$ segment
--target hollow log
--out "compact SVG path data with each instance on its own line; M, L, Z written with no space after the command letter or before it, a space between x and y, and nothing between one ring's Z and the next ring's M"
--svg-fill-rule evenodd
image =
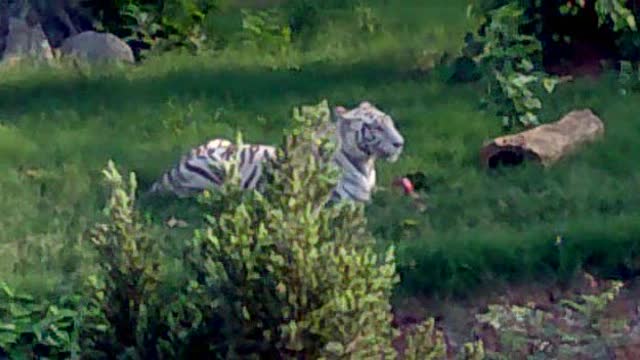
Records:
M604 124L590 109L571 111L556 122L542 125L519 133L496 138L483 146L480 152L481 163L484 167L493 168L499 165L517 165L527 161L532 161L540 163L546 168L576 150L580 145L592 142L604 134Z

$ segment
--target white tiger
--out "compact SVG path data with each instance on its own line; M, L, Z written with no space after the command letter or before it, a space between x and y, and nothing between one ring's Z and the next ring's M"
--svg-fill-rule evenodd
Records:
M376 184L375 162L377 158L383 158L390 162L395 162L403 151L404 139L395 126L393 119L370 103L365 101L349 111L341 106L334 108L334 114L337 120L332 130L338 138L338 148L332 158L341 171L341 177L332 194L332 201L345 199L362 202L370 201L372 192ZM213 190L222 185L225 178L224 163L232 161L238 150L236 145L225 139L217 138L193 149L178 162L174 167L163 174L150 188L150 193L170 193L180 197L187 197L206 190ZM276 158L276 147L268 145L246 144L240 148L238 169L242 189L254 189L261 178L265 160Z

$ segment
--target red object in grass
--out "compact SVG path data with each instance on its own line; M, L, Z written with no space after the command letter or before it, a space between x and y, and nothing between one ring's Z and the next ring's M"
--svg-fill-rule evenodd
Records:
M399 178L394 181L394 185L396 185L402 188L405 194L408 195L412 194L414 191L414 187L411 181L406 177L401 177L403 178Z

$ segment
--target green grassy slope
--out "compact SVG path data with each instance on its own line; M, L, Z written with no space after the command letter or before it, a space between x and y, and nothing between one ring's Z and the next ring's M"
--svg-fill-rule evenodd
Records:
M464 17L466 1L408 1L403 5L376 5L386 32L374 35L358 34L345 13L327 12L336 21L311 39L306 52L291 55L301 66L301 71L271 70L258 52L238 49L219 54L198 56L168 55L155 58L134 69L104 69L83 73L70 69L13 69L0 72L0 197L0 276L17 286L36 291L62 290L81 278L90 261L79 234L98 217L104 201L99 172L111 158L123 169L136 171L144 188L185 150L212 137L232 137L240 129L246 141L276 143L293 107L327 98L334 105L352 106L367 98L391 114L406 137L406 152L397 164L379 164L381 188L388 187L393 175L423 170L431 181L429 215L417 215L408 208L406 200L382 191L369 209L371 227L383 244L397 243L404 282L408 290L460 292L481 281L523 279L564 274L580 263L606 265L610 271L620 272L619 264L632 258L640 223L636 219L640 197L637 192L639 175L633 154L640 150L640 128L633 109L639 95L619 97L614 79L582 80L565 86L547 100L543 119L550 122L575 107L591 107L604 118L607 130L606 139L548 171L530 167L492 173L479 170L476 153L484 140L500 134L499 121L477 109L481 90L476 84L458 85L445 84L438 72L417 80L409 75L415 56L423 50L456 52L469 25ZM164 202L148 209L157 223L174 211L198 213L191 202ZM566 237L561 248L553 245L558 234ZM415 221L415 226L402 226L406 218Z

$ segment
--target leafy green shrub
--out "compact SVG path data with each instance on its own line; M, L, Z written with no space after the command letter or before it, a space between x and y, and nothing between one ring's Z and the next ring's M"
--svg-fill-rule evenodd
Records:
M477 341L465 343L462 349L461 355L462 359L467 360L482 360L486 358L485 350L484 349L484 345L482 341L479 340Z
M88 301L83 318L82 337L83 352L91 357L107 356L112 357L126 354L140 358L147 358L155 354L161 319L159 309L163 300L159 299L156 290L159 284L160 264L160 253L157 243L151 238L148 228L139 218L138 214L134 208L136 181L134 174L130 174L128 184L119 174L112 161L103 172L110 190L110 194L105 211L109 222L95 225L91 232L91 241L98 254L98 274L89 277Z
M296 64L290 61L293 42L291 29L286 20L285 13L278 9L260 10L252 10L242 9L242 31L241 38L244 45L258 50L273 61L279 59L285 59L287 68L297 68Z
M363 357L396 354L390 343L395 333L392 327L389 299L397 278L392 247L382 259L372 250L373 239L367 234L362 206L346 203L324 208L336 180L335 169L330 161L332 141L313 138L312 129L329 121L329 110L324 103L317 107L304 108L293 113L298 125L286 138L277 162L271 165L264 193L242 191L234 181L234 168L228 169L229 182L219 196L210 194L206 202L215 204L220 215L209 217L210 226L196 235L191 248L201 285L216 284L216 290L226 295L220 301L225 311L225 323L229 332L228 355L286 358L307 358ZM312 149L317 141L319 159L312 156Z
M554 18L558 16L563 17L567 20L575 16L584 15L588 12L593 12L597 19L597 23L592 24L599 27L609 28L616 32L627 31L635 31L637 27L637 19L638 13L634 14L636 7L628 8L629 2L624 0L597 0L593 1L553 0L548 1L528 0L482 0L471 3L469 8L478 14L485 15L502 7L516 5L525 11L523 21L530 24L526 27L526 33L533 35L544 41L540 36L548 30L557 30L553 27L546 29L550 25L545 17ZM564 41L567 34L555 33L555 39ZM582 32L587 29L575 29Z
M640 90L640 73L636 67L635 69L631 62L627 61L621 61L619 70L618 75L618 81L620 94L624 96L629 94L634 91Z
M286 8L288 19L288 24L293 34L301 34L305 32L309 32L315 30L319 24L320 20L320 12L321 6L318 1L308 0L296 0L288 4Z
M522 33L522 28L525 24L524 10L517 3L513 2L487 12L485 22L479 33L478 40L471 37L468 41L475 44L480 49L474 60L480 64L487 76L487 98L484 102L493 107L496 114L502 118L503 127L511 127L519 123L525 126L531 126L539 124L537 113L542 107L542 103L532 87L537 85L551 92L555 85L555 80L546 77L542 71L536 71L536 65L541 63L540 59L542 48L540 41L534 36Z
M407 346L403 353L403 358L408 360L429 359L429 358L442 357L446 354L446 346L441 332L435 329L435 323L433 319L430 319L418 325L409 333L407 340Z
M207 16L224 8L227 0L164 0L160 1L146 0L112 0L99 2L87 1L87 5L99 22L100 28L122 37L144 49L152 48L160 51L175 48L186 48L192 51L201 51L207 44L208 38L202 27L204 21Z
M63 297L55 304L44 301L40 302L30 296L16 293L6 284L0 281L0 358L4 355L14 359L29 357L42 357L54 359L63 359L78 355L78 324L79 316L78 309L80 301L78 297Z
M137 185L135 175L131 173L127 183L111 161L103 173L110 193L105 212L108 222L98 224L91 230L91 241L97 251L98 273L89 277L88 286L84 291L88 294L83 311L81 326L81 340L82 354L90 358L109 358L123 356L137 358L187 358L213 350L212 357L218 352L214 345L224 343L224 338L219 334L218 313L222 311L216 304L218 295L210 292L213 285L205 293L188 273L181 276L188 285L179 292L174 291L164 275L166 260L148 222L143 220L135 207L135 196Z
M627 6L627 1L621 0L596 0L592 4L598 16L598 25L602 26L607 23L610 23L608 25L613 27L614 31L618 31L626 29L636 30L636 21L633 13ZM576 15L587 7L587 1L580 1L574 4L572 1L562 1L559 7L560 14L567 14Z
M123 39L127 41L139 41L151 48L155 48L159 40L160 33L162 30L162 26L160 22L160 15L153 7L148 5L144 6L140 6L133 4L129 4L122 7L119 14L123 17L127 19L122 26L123 30L128 30L129 34ZM114 28L112 31L116 31Z
M567 1L562 0L539 2L529 0L521 2L526 12L525 16L530 20L530 24L525 28L526 32L535 36L545 44L545 53L550 63L557 62L556 58L561 58L565 56L573 56L567 50L573 42L591 43L603 59L630 60L635 61L640 60L640 42L638 42L637 21L640 14L632 3L624 0Z
M320 2L312 0L294 0L286 2L281 8L288 18L288 23L294 38L318 30L324 20L335 10L346 10L352 13L358 29L369 33L373 33L381 29L381 24L378 15L372 7L366 5L366 2L353 0L343 0L333 1L329 0Z
M469 47L475 50L474 59L481 64L488 82L488 97L484 100L503 120L503 125L509 127L517 123L530 126L539 124L537 114L542 106L542 102L535 89L544 89L548 92L553 91L557 81L545 75L542 70L543 56L558 57L557 51L567 47L563 44L582 34L595 34L599 31L618 43L618 57L638 60L640 57L640 44L640 39L637 35L636 17L640 14L634 14L626 5L626 1L616 0L597 0L593 2L560 0L554 1L518 0L484 0L469 6L469 14L475 16L479 21L478 38L469 37ZM582 16L586 19L581 23L575 22L571 26L571 17ZM583 29L584 24L590 24L594 29ZM590 20L593 12L593 24Z
M377 15L373 9L369 6L362 4L358 4L360 5L355 6L354 10L358 24L358 27L363 31L369 33L373 33L378 32L381 28L381 23Z

